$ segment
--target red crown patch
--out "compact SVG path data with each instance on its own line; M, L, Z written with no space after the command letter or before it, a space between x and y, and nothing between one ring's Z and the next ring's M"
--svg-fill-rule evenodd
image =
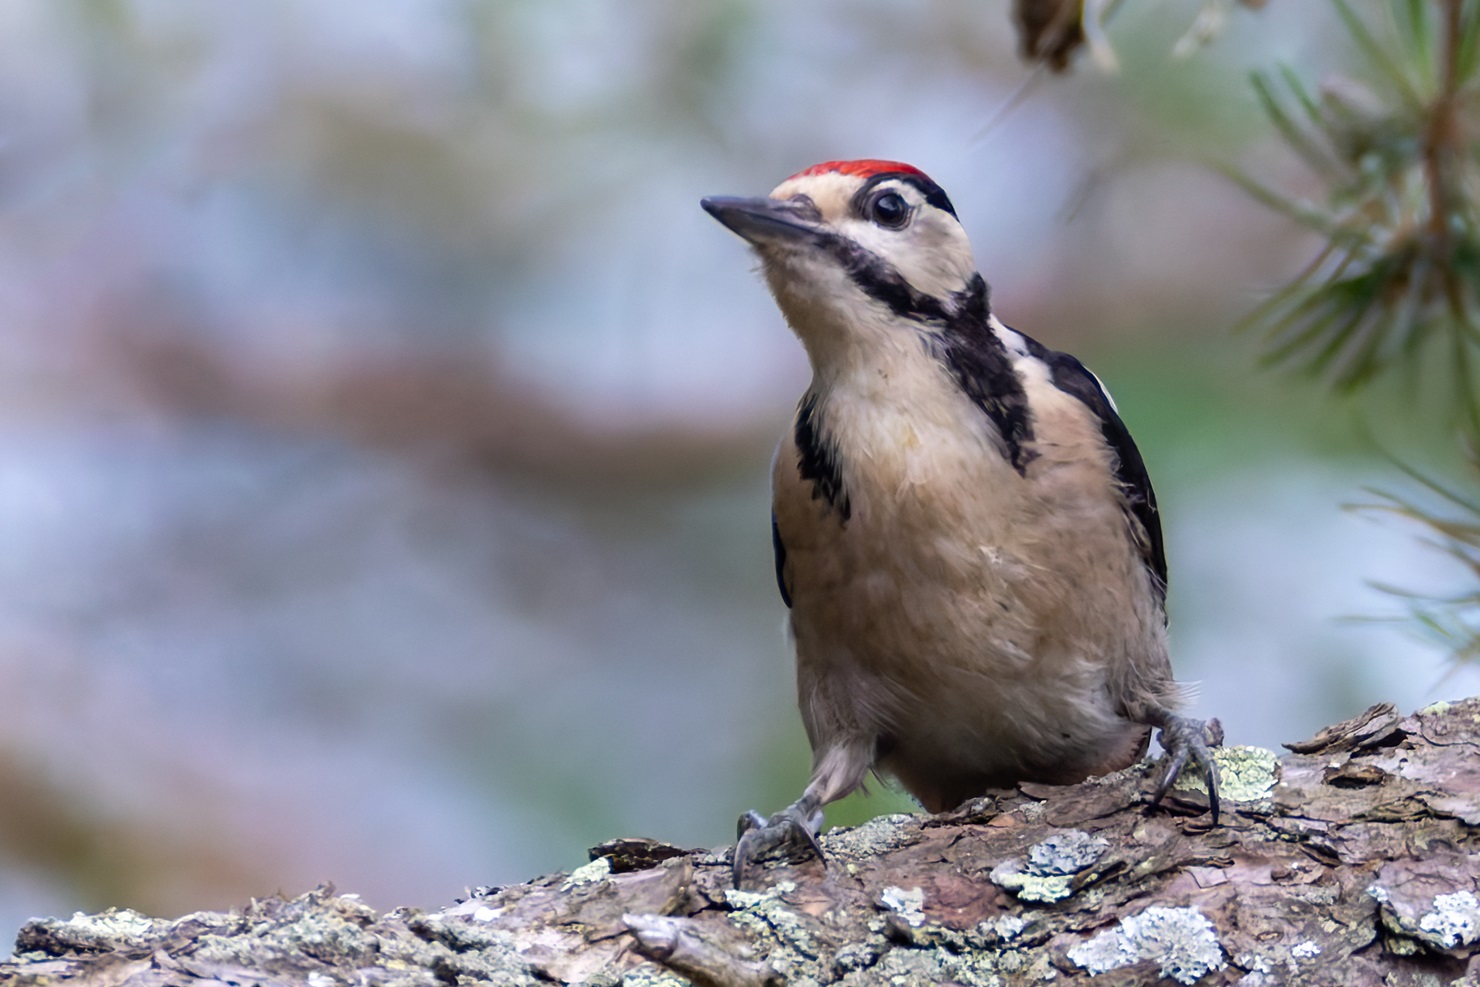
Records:
M905 173L929 179L926 175L916 167L902 162L878 159L862 159L849 161L829 161L814 165L792 176L787 180L832 173L867 178L883 173Z

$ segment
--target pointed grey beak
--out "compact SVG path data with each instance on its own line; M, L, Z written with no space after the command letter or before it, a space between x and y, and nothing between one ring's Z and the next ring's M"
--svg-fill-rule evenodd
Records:
M764 197L709 197L701 200L701 206L722 224L752 244L802 238L818 232L820 214L812 201L803 195L792 199L781 200Z

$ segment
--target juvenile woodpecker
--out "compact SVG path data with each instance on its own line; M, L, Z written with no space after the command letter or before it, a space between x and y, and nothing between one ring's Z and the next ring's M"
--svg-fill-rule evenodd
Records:
M794 640L800 711L814 753L810 781L799 800L768 819L752 811L742 817L733 873L739 884L748 858L796 840L818 852L821 807L859 788L870 770L895 779L930 812L944 811L991 788L1026 781L1066 784L1129 766L1144 754L1153 727L1170 758L1150 803L1154 808L1190 759L1209 785L1212 822L1218 821L1217 772L1208 747L1221 741L1221 726L1176 715L1185 693L1172 677L1166 642L1166 563L1156 501L1140 454L1103 385L1079 361L999 322L951 201L922 171L897 161L828 161L791 176L764 198L705 198L703 208L754 248L776 302L808 354L813 376L774 458L772 527L776 572Z

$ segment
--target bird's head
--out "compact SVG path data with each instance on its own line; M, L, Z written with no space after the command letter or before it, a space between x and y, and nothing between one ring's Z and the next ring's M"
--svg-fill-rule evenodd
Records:
M761 259L765 277L785 316L815 359L838 344L889 333L904 319L923 325L950 317L969 298L985 303L985 288L977 272L968 240L944 191L919 169L899 162L870 159L826 162L801 171L782 182L766 198L714 197L701 201L706 211L750 243Z

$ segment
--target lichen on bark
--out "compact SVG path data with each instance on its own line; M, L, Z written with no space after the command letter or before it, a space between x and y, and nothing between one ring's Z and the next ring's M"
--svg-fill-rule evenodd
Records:
M941 816L891 816L822 837L829 860L759 861L743 891L729 888L729 850L689 851L648 839L616 840L593 849L593 863L428 912L403 909L382 914L325 887L292 899L256 900L240 910L163 920L124 910L31 922L19 932L15 956L0 965L0 984L52 985L361 984L590 984L599 987L957 984L1148 984L1332 985L1480 983L1480 757L1480 699L1428 706L1407 718L1382 705L1297 745L1283 759L1255 748L1222 749L1224 824L1209 829L1196 785L1174 790L1163 813L1143 813L1156 770L1147 763L1075 786L1025 785L979 798Z

